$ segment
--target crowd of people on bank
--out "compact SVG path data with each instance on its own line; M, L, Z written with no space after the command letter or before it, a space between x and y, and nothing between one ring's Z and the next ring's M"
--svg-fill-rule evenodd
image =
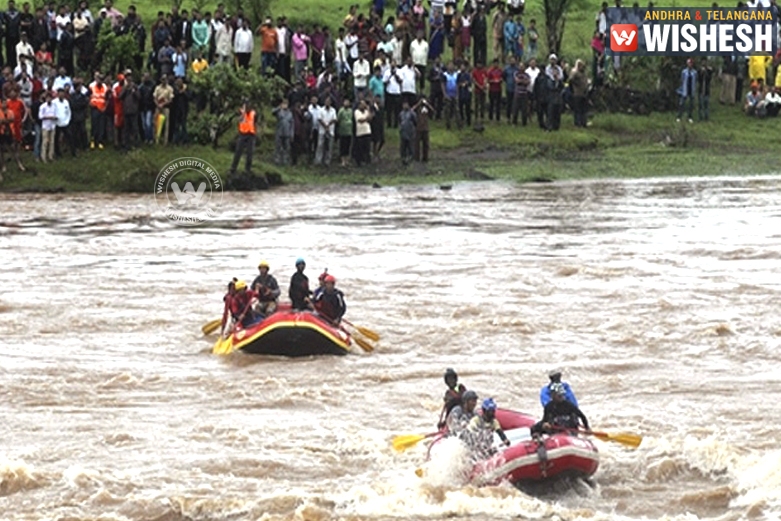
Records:
M482 401L479 414L477 408L479 397L477 393L458 382L458 376L454 369L448 368L444 374L444 380L447 386L444 396L444 402L437 428L449 436L459 437L471 450L475 459L484 459L496 453L494 445L494 432L507 447L510 443L496 417L497 405L493 398L486 398ZM561 432L590 432L588 420L579 407L574 393L570 385L562 380L562 370L556 369L549 372L549 382L540 389L540 401L544 410L542 419L530 428L532 438L539 441L543 435Z
M3 101L0 110L0 177L5 171L5 154L11 152L20 171L25 171L21 150L31 150L35 160L45 162L112 144L126 150L147 143L189 143L187 121L194 103L197 111L207 110L205 98L188 88L191 78L219 62L281 77L288 87L281 102L275 104L275 161L280 164L329 164L338 157L340 165L365 165L381 158L386 130L399 131L401 161L428 161L431 120L444 120L446 128L482 130L487 122L527 125L534 117L545 132L560 129L562 112L571 110L575 126L586 127L589 94L605 82L608 70L620 76L621 58L606 59L607 2L597 14L591 47L593 58L590 75L585 60L569 61L552 53L541 57L536 19L523 20L524 0L399 0L393 13L386 13L385 0L374 0L368 13L353 4L339 26L289 27L286 17L267 18L256 27L240 9L231 14L221 2L213 12L173 8L158 12L155 20L143 21L132 4L124 14L106 0L94 15L86 1L81 1L73 12L68 4L52 2L34 9L26 1L19 11L12 0L1 14L0 79ZM744 102L746 113L759 116L778 114L781 55L708 59L701 67L687 66L681 76L679 120L685 110L690 121L696 99L699 119L709 119L710 81L716 76L722 77L721 103ZM102 60L99 36L109 30L119 36L130 35L137 48L134 67L109 76L98 73ZM244 120L246 144L240 147L252 160L255 126ZM759 0L759 7L778 10L775 0ZM261 56L252 56L258 38ZM750 91L744 94L745 79Z
M222 337L229 337L239 326L246 329L260 322L268 316L278 311L281 290L275 277L269 273L270 265L265 259L258 264L258 274L248 287L246 281L235 278L228 283L227 292L223 298L224 308L221 324ZM338 326L347 309L343 292L336 288L336 278L325 269L318 278L319 285L314 291L310 290L308 277L304 274L306 263L302 257L295 261L296 272L291 276L288 293L293 311L312 311L329 323Z

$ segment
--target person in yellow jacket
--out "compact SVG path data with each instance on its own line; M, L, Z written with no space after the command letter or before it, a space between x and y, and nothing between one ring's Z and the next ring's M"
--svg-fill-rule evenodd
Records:
M756 81L761 81L763 85L767 85L767 68L771 61L771 56L754 55L749 57L748 63L749 83Z
M251 173L251 168L257 129L257 112L251 108L249 100L244 100L240 112L238 127L239 133L236 144L235 151L229 174L235 174L239 164L242 153L246 153L245 164L245 170L247 174Z

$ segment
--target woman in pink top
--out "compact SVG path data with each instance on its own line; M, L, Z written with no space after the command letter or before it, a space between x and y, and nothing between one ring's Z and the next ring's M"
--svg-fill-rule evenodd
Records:
M303 27L299 26L292 37L292 51L295 62L295 66L294 71L296 79L300 78L301 71L305 68L308 57L308 43L310 42L310 38L303 31Z

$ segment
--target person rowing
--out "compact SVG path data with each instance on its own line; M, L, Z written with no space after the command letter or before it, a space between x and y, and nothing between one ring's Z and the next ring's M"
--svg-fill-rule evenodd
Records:
M437 426L439 430L445 429L447 417L455 406L461 405L463 395L466 391L466 387L462 384L458 384L458 376L454 369L448 368L444 374L444 380L448 388L444 395L444 403Z
M482 415L473 417L466 430L462 432L462 438L472 450L475 459L485 459L493 455L497 452L493 445L494 443L494 433L496 433L505 446L510 447L510 442L503 430L500 423L495 417L497 406L493 398L486 398L482 404Z
M562 371L559 369L555 369L549 372L549 376L550 382L541 388L540 395L540 400L543 407L545 407L551 400L551 387L555 384L561 384L565 390L565 398L578 408L578 402L573 391L569 383L561 381L562 375Z
M314 307L319 315L322 316L332 323L338 325L346 311L346 305L343 293L335 287L336 281L335 276L328 274L324 280L324 288L322 292L317 293L314 303Z
M239 280L235 277L227 284L227 293L223 296L224 308L221 324L221 330L225 335L230 330L232 330L232 320L228 320L231 318L231 301L235 293L235 283ZM229 329L225 329L227 325Z
M270 267L268 261L262 260L258 265L259 274L252 283L252 289L259 294L259 303L255 310L265 315L268 315L275 312L277 308L277 302L281 292L278 284L275 278L269 272Z
M531 427L531 434L533 438L540 439L542 434L552 434L558 432L569 431L573 431L577 432L581 424L586 431L590 431L588 420L583 412L576 406L566 399L566 391L564 387L561 383L555 383L550 386L551 390L552 400L545 406L542 420Z
M234 320L245 329L250 327L264 318L261 314L257 313L252 309L259 297L258 293L248 288L245 281L240 280L235 283L235 292L231 299L230 309Z
M478 401L478 396L476 392L471 390L467 390L462 397L462 404L457 405L449 412L446 422L449 435L454 436L458 435L467 428L470 422L476 415L475 409Z

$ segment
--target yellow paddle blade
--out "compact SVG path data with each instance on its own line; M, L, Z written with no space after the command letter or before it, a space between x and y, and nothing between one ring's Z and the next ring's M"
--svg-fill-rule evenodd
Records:
M594 436L605 441L611 441L635 448L639 446L642 442L642 436L631 433L619 433L613 434L602 432L591 432Z
M220 337L215 344L213 348L213 354L222 355L227 355L231 353L233 345L232 342L232 337L228 337L226 340Z
M221 319L215 319L203 325L201 329L204 335L208 335L210 334L220 327L221 323Z
M415 471L416 477L417 475L420 479L421 478L424 476L424 472L423 468L417 468Z
M400 452L412 447L427 437L424 435L419 435L411 434L409 435L400 435L395 437L392 441L392 445L395 450Z
M352 337L352 341L353 339L363 350L367 352L371 352L374 350L374 346L362 339L358 337Z
M357 331L371 340L376 342L380 340L380 335L377 333L367 328L358 326L354 326Z

